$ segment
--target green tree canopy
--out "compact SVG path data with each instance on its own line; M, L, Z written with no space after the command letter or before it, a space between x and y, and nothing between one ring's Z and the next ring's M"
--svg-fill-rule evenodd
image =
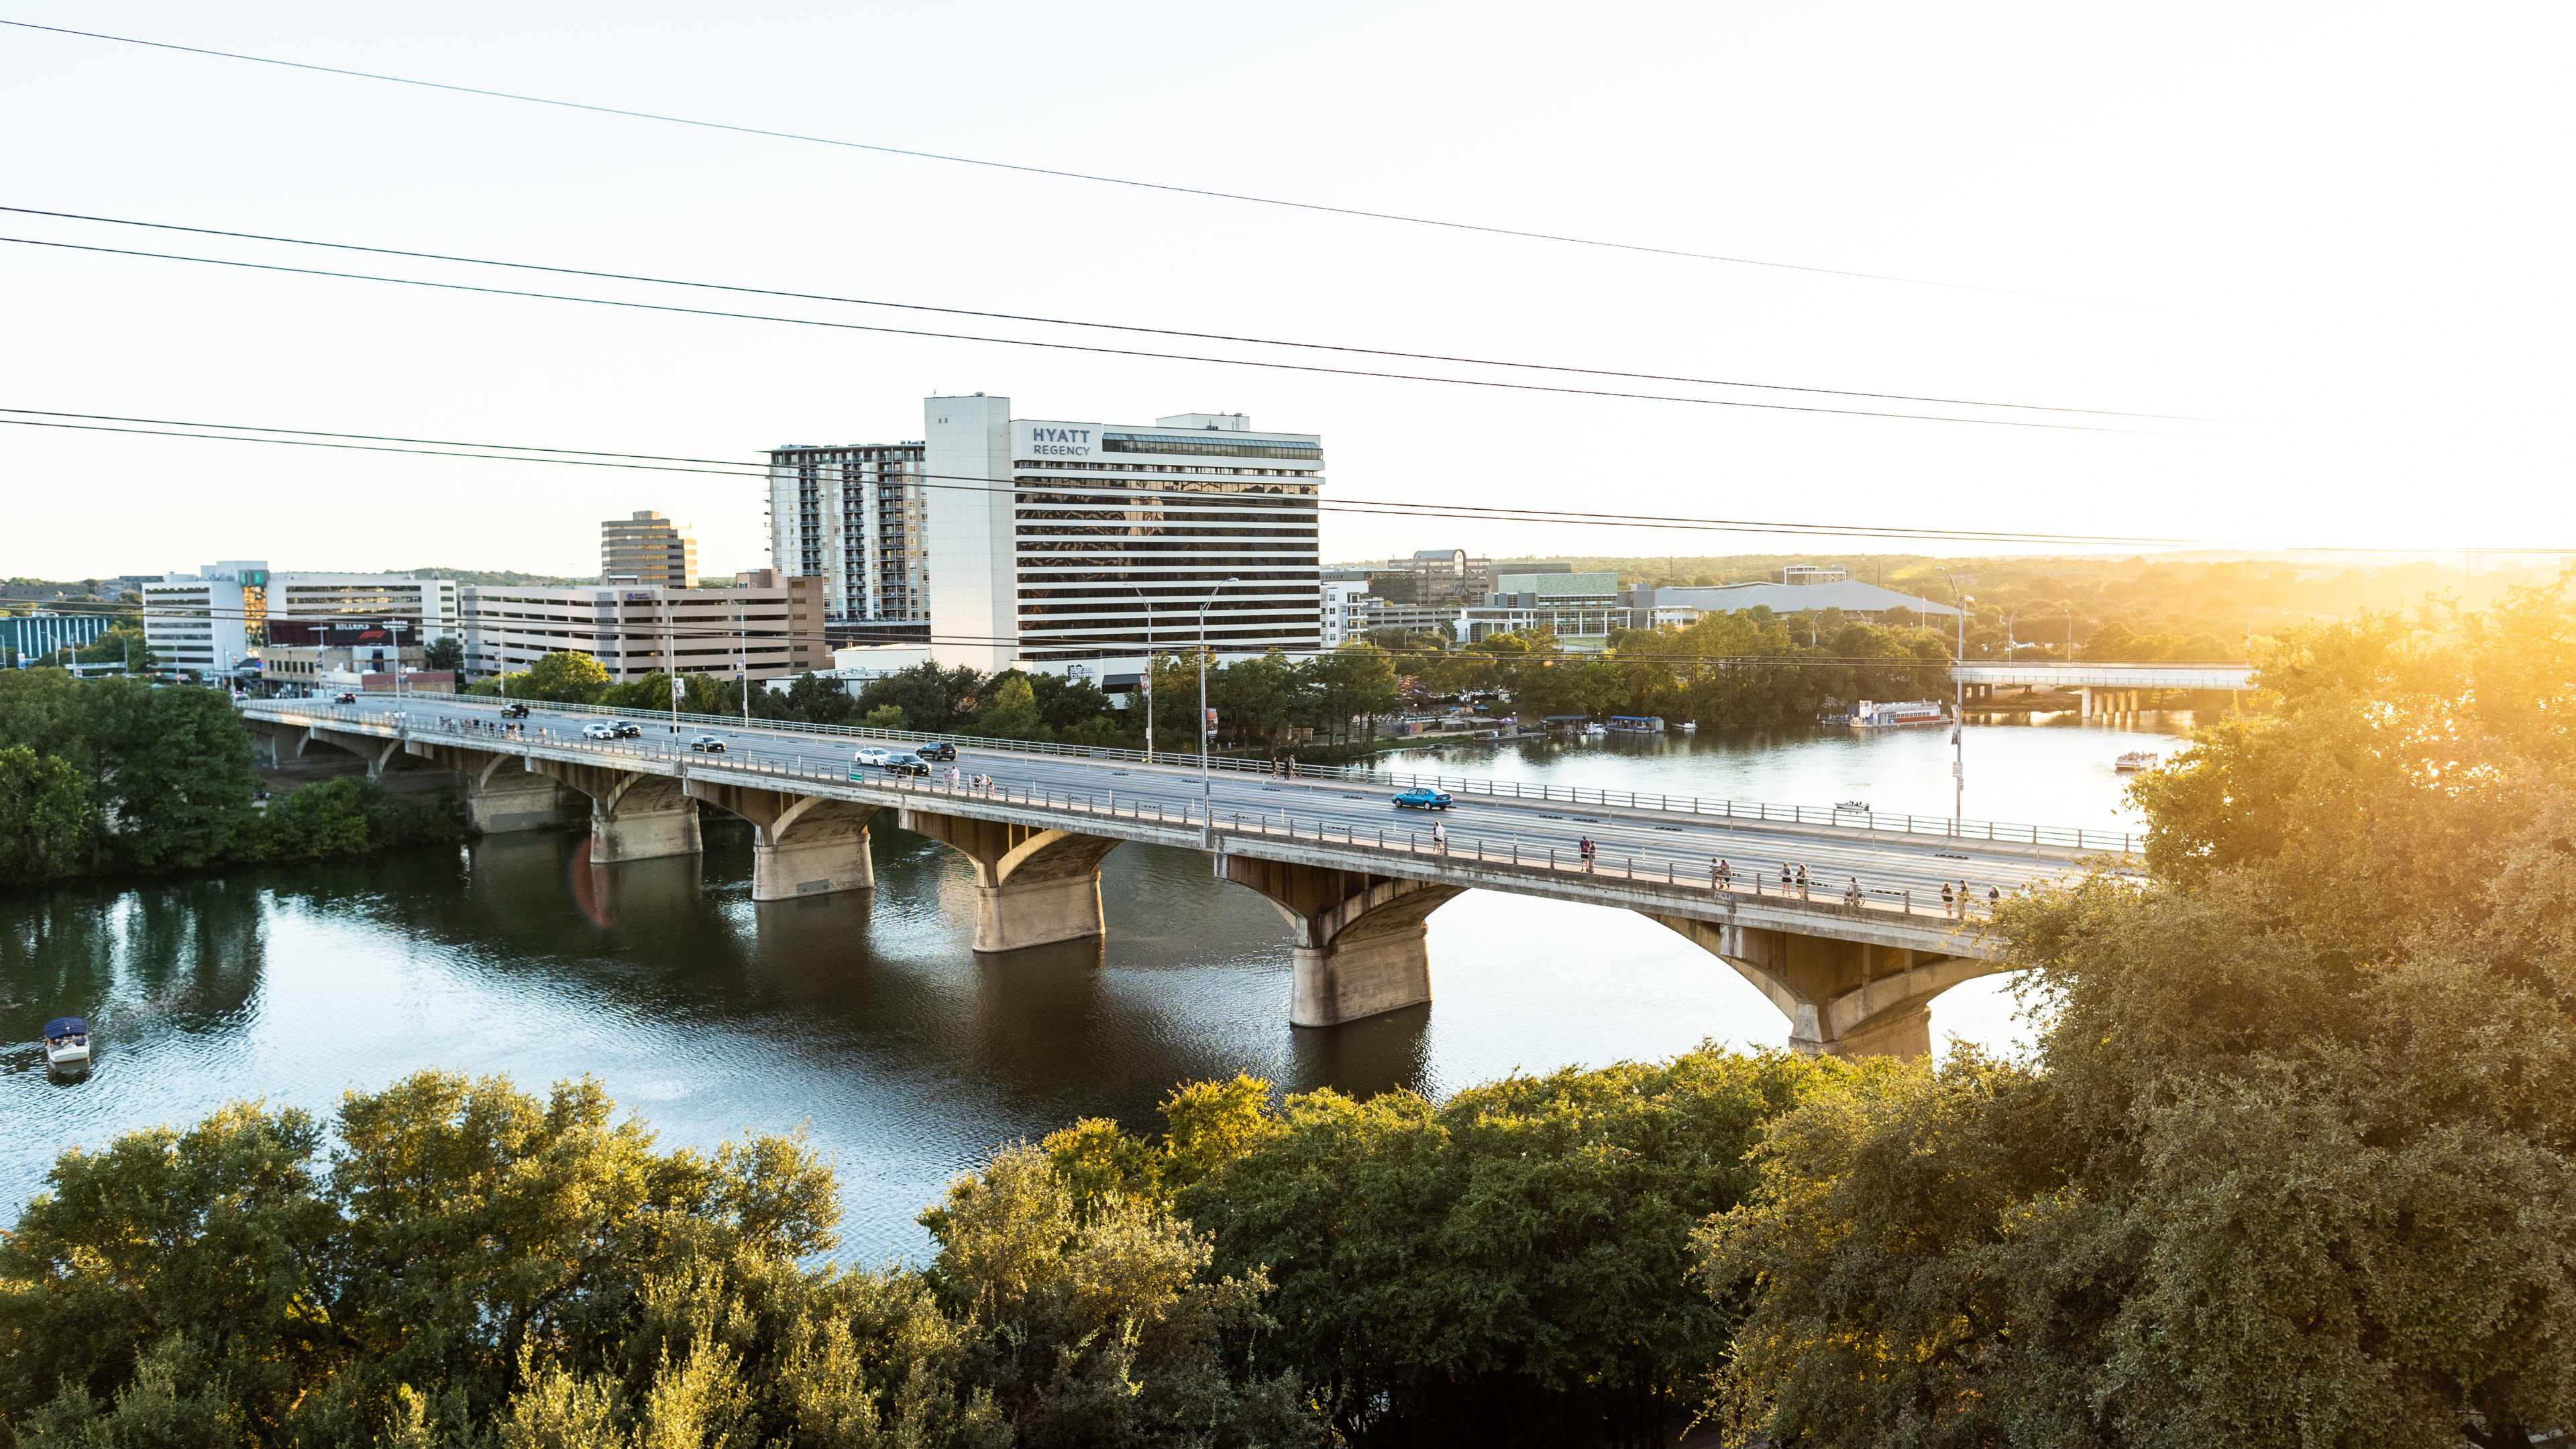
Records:
M1812 1445L2040 1444L2522 1447L2533 1431L2576 1423L2576 1093L2576 895L2576 608L2564 586L2519 594L2485 615L2432 614L2295 631L2260 663L2271 712L2222 722L2136 789L2154 824L2147 884L2105 878L2006 908L2012 963L2032 970L2046 1025L2035 1061L2013 1066L1964 1057L1880 1092L1812 1103L1785 1118L1762 1151L1768 1191L1706 1232L1704 1272L1719 1295L1757 1294L1730 1384L1739 1424Z

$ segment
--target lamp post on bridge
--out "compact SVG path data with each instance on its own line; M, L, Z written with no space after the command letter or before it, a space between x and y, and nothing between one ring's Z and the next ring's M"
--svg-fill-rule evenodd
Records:
M1213 848L1212 788L1208 755L1211 743L1206 697L1207 635L1207 609L1223 588L1240 580L1231 577L1213 589L1197 605L1199 628L1198 687L1199 700L1197 721L1198 749L1202 778L1202 805L1203 845Z
M1144 763L1154 763L1154 679L1157 657L1154 646L1153 621L1150 598L1142 585L1131 585L1129 589L1139 597L1141 611L1144 615L1147 647L1144 678L1145 716L1144 743Z
M1964 627L1968 607L1974 604L1973 596L1960 593L1957 577L1944 568L1941 573L1949 584L1954 597L1954 614L1957 622L1953 677L1954 681L1953 740L1954 748L1954 791L1953 834L1963 833L1964 759L1964 681L1962 674L1964 663Z

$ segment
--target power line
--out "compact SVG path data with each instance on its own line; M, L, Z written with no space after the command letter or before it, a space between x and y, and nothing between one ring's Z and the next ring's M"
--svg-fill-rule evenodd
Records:
M2085 302L2089 299L1851 269L1796 263L1398 213L935 152L488 88L15 20L0 20L0 25L189 54L632 119L1071 180L1488 235L1838 277L2062 301Z
M2000 542L2089 546L2283 548L2312 553L2410 555L2441 551L2423 546L2306 545L2206 538L2097 535L1996 530L1974 530L1610 513L1346 498L1317 501L1318 511L1378 516L1939 542ZM630 469L767 481L769 465L736 460L462 441L1 407L3 425L497 461ZM1268 498L1184 493L1108 480L1089 482L1078 476L1022 480L907 472L903 477L926 489L983 493L1073 491L1176 508L1268 505ZM296 435L292 437L251 437L112 426L116 422ZM2480 548L2481 554L2547 556L2576 555L2576 548L2511 546ZM31 419L81 419L73 423Z
M165 424L166 428L112 426L106 422L38 421L34 418L111 418L115 417L0 407L0 412L34 415L0 418L1 425L454 458L706 475L766 482L766 465L707 459L640 461L657 455L589 452L518 445L461 443L384 436L382 441L331 441L379 436L154 419L116 420ZM2258 546L2187 537L2167 538L1713 519L1356 499L1318 499L1316 511L1374 517L1398 517L1874 539L2113 546ZM1078 475L1019 480L907 472L903 477L927 490L992 493L1077 492L1176 508L1276 506L1269 498L1182 493L1106 480L1094 483ZM182 428L221 428L244 432L301 433L296 437L258 437L174 430ZM2344 550L2362 552L2421 552L2421 548ZM507 452L459 451L486 448L515 449ZM540 453L582 456L521 456Z
M1952 406L2060 413L2174 422L2208 422L2216 420L2182 415L2083 406L2011 402L1645 372L1168 328L855 297L497 259L5 205L0 212L395 257L751 295L1211 341L1555 373Z
M638 311L761 322L859 332L1170 361L1182 361L1381 380L1398 380L1514 391L1837 416L1909 420L2010 428L2131 434L2165 434L2171 430L2011 418L1962 417L1904 411L1824 407L1819 405L1661 394L1207 355L905 328L460 283L0 235L0 242L79 252L181 262L290 275L343 279L484 295L576 303Z

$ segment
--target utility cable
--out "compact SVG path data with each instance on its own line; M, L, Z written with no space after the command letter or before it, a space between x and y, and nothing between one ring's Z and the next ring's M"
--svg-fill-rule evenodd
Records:
M2003 409L2178 422L2212 422L2218 420L2184 415L2055 404L2025 403L1679 375L1167 328L855 297L506 260L5 205L0 212L359 253L749 295L1231 343L1623 379L1978 408Z
M2422 545L2391 547L2283 544L2220 539L1952 529L1612 513L1348 498L1320 499L1318 511L1378 516L1836 537L1877 540L2001 542L2053 545L2291 549L2317 553L2410 554L2440 552ZM466 441L2 407L0 424L286 446L333 447L431 457L620 468L768 481L773 465L736 460ZM909 485L938 490L993 493L1072 492L1174 508L1274 508L1286 514L1307 495L1235 495L1180 492L1125 480L1086 481L1083 475L1016 480L904 471L899 476ZM2576 549L2514 546L2479 549L2482 554L2562 556ZM297 435L293 437L243 437L159 429L193 428ZM152 424L156 427L107 426L126 423Z
M0 235L0 242L87 253L173 261L279 274L351 280L473 294L575 303L638 311L794 325L837 330L1170 361L1195 362L1324 375L1434 383L1533 393L1609 398L1809 414L1922 421L1993 427L2131 434L2164 434L2171 430L2012 418L1962 417L1903 411L1824 407L1816 405L1674 395L1217 356L905 328L402 277Z
M1090 482L1082 474L1015 481L906 471L899 475L906 485L928 490L991 493L1079 493L1087 500L1151 503L1167 510L1216 509L1270 509L1285 515L1305 512L1308 498L1316 512L1372 517L1418 517L1435 519L1896 540L2036 543L2067 545L2257 547L2209 539L2066 534L1707 519L1351 499L1324 499L1318 494L1239 495L1168 490L1113 480ZM458 451L499 445L455 444L444 448L328 440L370 437L362 434L323 434L300 437L261 437L176 430L184 427L223 428L247 425L192 423L165 429L0 416L0 425L494 461L537 463L716 476L766 483L770 474L762 465L701 460L668 463L624 461L653 455L526 456L522 453L565 453L573 450L527 448L519 452ZM2365 552L2419 552L2423 550L2361 549ZM1 413L25 413L33 410L0 408ZM40 414L45 417L104 415Z
M1433 228L1811 274L2061 301L2087 302L2092 299L2057 296L1998 287L1780 261L1375 210L907 148L530 94L15 20L0 20L0 25L53 34L576 111L1041 176Z

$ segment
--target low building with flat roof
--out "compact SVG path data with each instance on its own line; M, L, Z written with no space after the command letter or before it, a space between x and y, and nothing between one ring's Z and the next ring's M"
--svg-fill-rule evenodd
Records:
M767 587L680 589L607 585L548 588L467 585L462 591L462 613L468 671L477 676L523 672L549 652L583 653L599 661L615 683L662 673L785 678L829 668L821 580L802 576Z

